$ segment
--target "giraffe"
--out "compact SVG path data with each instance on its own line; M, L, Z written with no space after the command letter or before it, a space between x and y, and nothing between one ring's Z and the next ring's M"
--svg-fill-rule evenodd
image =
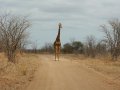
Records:
M60 51L61 47L60 36L60 31L62 27L62 24L60 22L59 25L57 26L59 26L58 30L58 34L54 43L54 47L55 55L55 60L58 59L59 60Z

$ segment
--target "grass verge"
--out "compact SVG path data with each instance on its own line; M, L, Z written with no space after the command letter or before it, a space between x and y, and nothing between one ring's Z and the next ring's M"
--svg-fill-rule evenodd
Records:
M14 64L10 62L7 61L6 57L2 54L0 54L0 90L19 90L23 89L27 86L34 76L34 72L36 71L38 66L39 66L39 63L37 59L38 57L37 55L27 54L19 55L17 59L18 61L18 63Z

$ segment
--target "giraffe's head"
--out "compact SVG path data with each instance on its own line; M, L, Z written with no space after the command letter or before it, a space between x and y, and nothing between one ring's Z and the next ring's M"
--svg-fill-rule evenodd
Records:
M59 28L62 28L62 24L60 23L58 24Z

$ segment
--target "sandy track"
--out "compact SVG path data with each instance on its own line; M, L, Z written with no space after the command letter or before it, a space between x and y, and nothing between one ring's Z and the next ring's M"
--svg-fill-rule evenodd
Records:
M38 59L40 60L41 64L38 70L35 75L35 77L34 79L27 88L26 90L120 90L120 89L119 85L116 84L110 80L109 80L102 76L90 69L77 62L68 60L67 58L61 58L61 60L59 61L54 61L54 57L51 55L40 55Z

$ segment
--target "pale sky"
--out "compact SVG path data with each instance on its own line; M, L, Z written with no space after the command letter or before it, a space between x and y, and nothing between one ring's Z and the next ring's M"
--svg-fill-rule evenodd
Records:
M107 23L107 21L113 18L119 18L120 20L120 0L0 0L0 10L1 12L4 11L12 12L14 14L29 16L32 25L28 30L28 31L30 34L29 40L37 42L38 46L39 47L43 46L46 43L53 43L56 37L58 28L57 24L60 22L63 24L63 27L61 31L61 40L62 44L71 41L69 40L74 38L76 40L84 41L86 36L89 35L95 35L95 37L99 39L103 37L103 33L100 30L100 25Z

